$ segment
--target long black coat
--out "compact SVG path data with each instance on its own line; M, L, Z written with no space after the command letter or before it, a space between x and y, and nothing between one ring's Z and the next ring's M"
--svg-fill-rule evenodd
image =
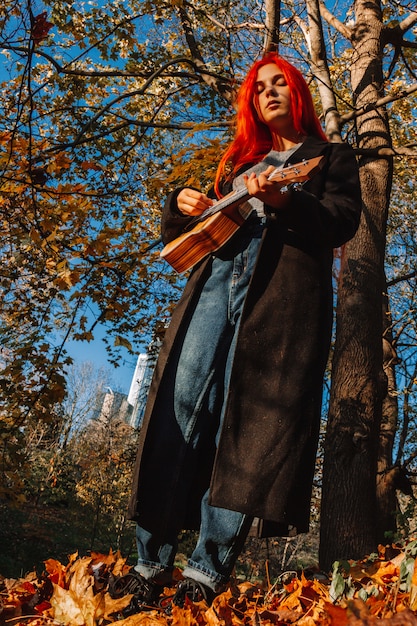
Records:
M339 247L355 234L360 219L361 203L357 164L352 149L344 144L331 144L309 137L291 157L291 163L325 154L325 167L297 193L293 193L291 207L268 220L245 303L233 365L225 418L217 452L211 448L201 451L199 469L195 470L195 483L187 502L180 503L185 515L181 522L182 529L196 527L201 496L210 482L210 504L242 512L265 520L266 534L276 535L308 531L311 492L320 420L323 378L331 337L333 304L332 289L333 248ZM186 321L211 265L210 256L194 269L173 315L155 370L141 433L129 513L142 527L163 530L166 523L165 506L175 488L173 481L180 480L184 456L180 451L181 441L165 441L158 424L158 414L153 409L166 364L172 352L175 337ZM168 198L163 212L162 231L164 243L178 237L189 219L175 211L177 191Z

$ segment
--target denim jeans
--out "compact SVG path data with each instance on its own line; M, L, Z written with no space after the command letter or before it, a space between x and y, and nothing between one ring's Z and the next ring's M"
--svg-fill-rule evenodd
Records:
M212 261L212 270L202 290L179 349L178 358L170 360L175 371L168 371L167 379L173 383L171 391L159 388L158 417L160 428L164 428L164 419L174 418L191 453L186 456L186 463L193 465L185 475L191 477L200 471L198 450L203 438L211 437L215 446L220 434L234 352L243 305L260 244L263 224L259 219L249 221ZM252 522L252 518L239 512L218 508L208 504L208 486L201 502L201 523L198 541L184 571L184 575L204 583L216 590L228 580L243 546ZM136 568L145 578L155 578L168 573L172 568L177 548L178 524L179 515L175 507L182 507L190 490L190 480L183 476L173 500L166 526L167 530L165 537L156 539L151 530L137 526L136 535L139 559Z

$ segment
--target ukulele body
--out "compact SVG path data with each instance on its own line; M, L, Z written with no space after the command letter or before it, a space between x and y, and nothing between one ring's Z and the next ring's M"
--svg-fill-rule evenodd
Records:
M196 220L197 224L166 245L160 254L177 272L181 273L185 272L206 256L220 249L233 235L249 216L254 209L246 200L251 196L245 188L230 193L203 212ZM282 169L278 168L269 175L268 179L280 184L283 193L291 187L296 190L305 182L321 169L324 159L322 155Z

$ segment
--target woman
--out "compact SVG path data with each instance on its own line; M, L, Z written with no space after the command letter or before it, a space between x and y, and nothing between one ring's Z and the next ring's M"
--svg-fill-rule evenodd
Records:
M235 138L220 162L214 187L218 196L245 186L252 197L253 212L234 236L219 250L203 259L193 270L174 313L156 367L142 429L129 516L137 522L138 565L120 582L119 590L134 592L133 612L158 599L171 576L180 529L200 528L199 538L172 602L181 606L186 598L210 600L225 587L255 517L262 520L264 536L308 532L311 492L320 420L323 375L328 355L332 323L332 250L352 238L358 226L361 205L357 165L352 151L348 145L328 143L315 113L309 89L298 69L272 53L253 65L239 92ZM162 236L165 244L177 238L192 220L213 204L214 195L187 188L174 191L168 198L162 216ZM323 155L323 168L300 189L281 193L281 184L267 180L271 170Z

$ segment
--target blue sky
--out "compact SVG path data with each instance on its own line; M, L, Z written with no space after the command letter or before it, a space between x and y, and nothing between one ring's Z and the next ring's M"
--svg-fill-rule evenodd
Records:
M136 364L137 357L128 353L127 349L121 348L122 357L120 358L119 367L115 368L112 364L108 362L107 354L103 340L98 336L92 342L72 341L67 342L65 346L70 356L74 359L75 363L80 363L87 362L92 363L97 370L105 370L106 378L105 384L109 386L115 391L119 391L128 394Z

